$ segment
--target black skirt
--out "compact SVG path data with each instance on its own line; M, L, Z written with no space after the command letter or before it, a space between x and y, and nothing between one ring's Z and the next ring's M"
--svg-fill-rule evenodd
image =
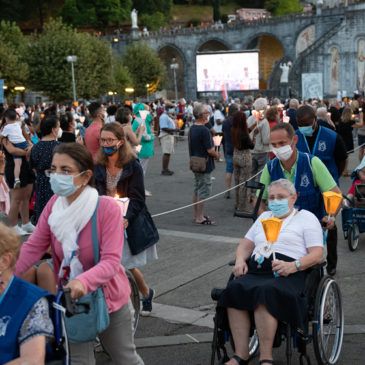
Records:
M308 308L307 299L303 294L306 276L306 271L297 272L286 277L280 277L275 278L271 266L272 257L265 260L260 266L252 257L248 263L249 270L247 274L230 281L220 297L217 307L217 312L220 319L220 327L227 328L226 307L253 312L259 304L264 305L270 314L280 321L288 323L295 329L299 329L306 333L307 332ZM276 254L276 258L285 261L294 261L294 259L280 254Z

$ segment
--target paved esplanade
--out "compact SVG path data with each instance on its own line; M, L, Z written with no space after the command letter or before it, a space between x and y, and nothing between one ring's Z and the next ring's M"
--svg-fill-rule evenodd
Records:
M208 364L210 357L210 343L212 336L212 317L214 305L210 297L211 288L215 286L224 287L231 271L226 262L234 257L235 250L240 239L247 231L251 223L248 219L233 218L234 199L225 199L221 196L207 203L206 213L217 221L217 226L200 226L193 223L193 209L189 208L175 213L154 218L161 236L158 246L159 260L142 269L148 284L157 289L157 294L152 317L141 319L136 335L139 351L147 365L189 365ZM365 235L361 238L357 252L350 252L343 237L339 216L337 220L339 231L338 249L339 261L336 278L342 290L345 314L345 329L344 344L339 364L345 365L349 364L358 365L364 364L365 318L365 293L363 280L365 276ZM176 173L170 177L161 176L161 153L159 143L155 143L156 154L151 160L147 173L146 186L154 195L147 199L147 205L152 215L191 203L193 190L192 175L188 167L187 141L176 143L175 154L171 156L170 168ZM216 163L216 169L212 175L216 178L213 184L213 194L224 190L224 163ZM276 365L284 364L285 346L275 351ZM346 194L350 185L350 178L341 178L341 187ZM357 152L350 155L350 171L358 164ZM313 358L313 347L309 344L308 349ZM297 357L294 353L293 364L297 364ZM258 364L257 358L253 363Z
M197 96L196 73L196 54L209 42L213 41L220 44L222 50L243 50L260 48L258 40L261 35L271 36L283 50L283 59L279 58L271 71L267 81L270 89L277 95L280 89L280 61L290 61L294 63L290 70L288 86L295 90L297 97L302 94L302 73L322 73L324 95L336 95L337 90L343 91L347 89L347 95L351 94L356 87L363 89L363 85L358 86L358 78L363 80L363 61L360 56L364 53L362 39L365 43L365 36L363 31L365 24L365 3L345 7L322 9L318 8L317 14L305 13L256 20L249 23L243 22L164 31L149 32L149 36L140 38L137 31L137 39L133 33L121 36L118 43L112 42L112 47L119 53L123 52L129 41L142 39L150 47L159 52L169 50L176 53L181 59L182 64L179 70L184 76L184 88L180 90L186 98L196 100ZM287 91L281 96L287 96Z

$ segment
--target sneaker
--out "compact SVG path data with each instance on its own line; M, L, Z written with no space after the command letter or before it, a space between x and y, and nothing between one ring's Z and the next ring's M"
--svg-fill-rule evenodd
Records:
M149 294L147 297L143 298L142 299L142 308L141 315L143 316L147 316L151 314L152 310L152 300L155 295L155 291L154 290L150 288L149 290Z
M15 179L13 187L13 189L18 189L22 186L21 185L20 179Z
M162 170L161 173L161 175L168 176L170 176L174 174L174 172L169 170Z
M26 224L22 224L21 229L26 232L29 233L33 233L33 232L35 228L35 227L30 221Z
M20 227L17 224L16 226L12 227L15 232L20 236L30 235L29 234L29 233L25 231Z

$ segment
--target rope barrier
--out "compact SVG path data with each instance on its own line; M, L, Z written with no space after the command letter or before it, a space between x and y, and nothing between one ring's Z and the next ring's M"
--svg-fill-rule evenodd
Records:
M201 203L211 200L228 192L235 189L240 186L251 180L257 176L262 173L263 169L257 173L256 174L245 181L236 185L229 189L227 189L208 198L198 201L200 202L193 203L177 208L167 211L160 213L159 213L152 215L152 218L158 217L164 215L176 212L185 209L189 208ZM347 153L351 153L365 146L365 142L355 148L347 152Z

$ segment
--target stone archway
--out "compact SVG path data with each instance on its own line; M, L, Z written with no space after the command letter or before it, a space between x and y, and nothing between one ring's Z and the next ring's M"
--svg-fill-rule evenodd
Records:
M158 50L158 55L164 64L166 68L166 78L165 83L166 97L171 100L175 100L175 87L174 70L176 77L177 95L179 99L185 95L184 72L185 63L181 51L172 45L166 45Z
M271 73L276 62L284 57L284 51L283 47L281 43L278 39L271 35L267 34L263 34L256 37L250 41L247 48L250 49L259 49L259 88L263 90L268 88L268 81Z
M200 52L218 51L222 51L229 50L229 47L222 41L214 39L207 41L201 45L200 46L197 51Z

